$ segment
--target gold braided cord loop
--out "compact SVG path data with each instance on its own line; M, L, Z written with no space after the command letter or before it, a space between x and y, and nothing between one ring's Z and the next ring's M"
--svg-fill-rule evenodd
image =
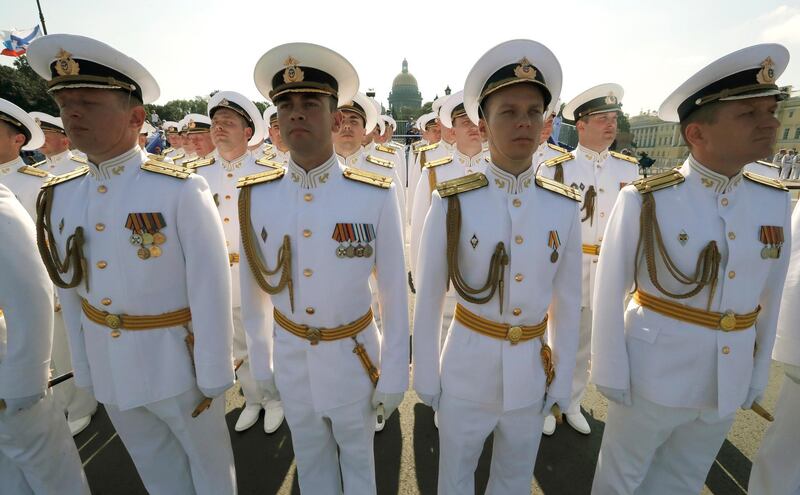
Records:
M588 218L591 226L593 224L593 220L595 209L597 193L594 186L590 185L587 190L584 199L583 206L581 207L581 211L585 212L585 216L581 220L581 222L585 222Z
M448 207L446 221L448 274L454 288L466 301L476 304L486 304L494 295L499 288L499 295L500 313L503 313L504 285L504 278L505 266L509 264L509 259L503 242L498 242L490 261L490 265L486 283L481 288L473 288L469 286L462 276L458 263L458 246L461 228L461 217L460 202L457 195L448 196ZM477 295L490 291L482 297Z
M258 248L254 240L255 236L251 222L250 210L251 204L250 194L251 190L250 186L241 187L238 202L238 208L242 245L248 261L248 265L259 287L271 296L277 294L288 287L291 311L294 312L294 304L293 283L291 273L291 250L290 239L289 235L284 235L282 245L278 251L277 262L274 270L269 270L263 262ZM280 270L281 274L280 279L277 285L273 286L268 283L265 277L277 274Z
M63 262L60 258L57 245L52 231L51 212L55 187L41 188L36 203L36 223L37 245L40 254L52 282L59 288L74 288L84 279L87 292L89 291L88 271L83 251L84 239L82 226L76 227L75 232L66 239L66 256ZM73 269L72 278L68 281L64 280L61 275L66 273Z
M669 297L677 299L685 299L693 297L705 288L709 287L707 310L711 307L716 288L721 257L715 241L710 241L702 251L698 257L694 275L690 277L681 272L669 256L664 245L662 235L657 221L655 200L652 193L643 195L643 203L640 218L640 235L635 257L634 292L638 289L638 276L640 255L644 255L650 280L658 291ZM673 293L666 289L659 283L655 257L656 247L670 275L678 282L685 285L695 285L692 289L685 293Z

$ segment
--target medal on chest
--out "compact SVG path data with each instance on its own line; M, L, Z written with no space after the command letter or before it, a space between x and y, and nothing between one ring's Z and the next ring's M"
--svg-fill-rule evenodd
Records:
M373 224L337 223L334 228L332 239L339 243L335 251L337 258L364 258L369 257L373 254L374 250L371 243L375 238L375 230Z
M761 259L778 259L780 256L781 248L784 242L783 226L766 226L762 225L760 228L759 239L764 246L761 250Z
M550 257L551 263L556 263L559 257L558 250L561 244L559 236L557 230L550 230L548 238L548 245L552 250Z
M166 241L166 236L159 231L165 228L166 224L162 214L158 212L151 213L130 213L127 218L125 228L131 230L132 233L129 239L131 245L137 249L137 256L143 260L160 257L162 253L161 247Z

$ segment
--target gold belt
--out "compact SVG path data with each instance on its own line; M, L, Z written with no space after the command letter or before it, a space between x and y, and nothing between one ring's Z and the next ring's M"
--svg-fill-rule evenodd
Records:
M547 316L538 324L531 326L515 326L505 323L498 323L484 318L471 312L460 304L456 305L454 318L459 322L471 330L490 337L509 341L512 345L543 336L547 328Z
M761 308L757 307L754 311L744 314L737 314L732 311L727 311L723 313L698 309L654 296L638 289L634 294L634 300L641 306L671 318L715 330L730 331L738 331L747 329L754 325Z
M191 321L191 313L189 308L184 308L179 310L158 315L139 316L122 314L112 314L94 307L86 300L81 297L81 304L83 312L90 321L107 327L112 329L112 337L116 338L121 335L120 329L131 331L139 331L173 327L183 325Z
M230 264L239 263L240 259L240 257L238 253L229 253L229 262Z
M582 253L597 256L600 254L600 245L592 244L582 244Z
M369 326L373 319L373 313L371 307L363 316L352 322L347 324L332 328L312 327L302 324L298 324L290 320L278 310L274 308L274 320L284 329L298 337L309 340L312 345L316 345L321 341L332 341L352 337L356 335Z

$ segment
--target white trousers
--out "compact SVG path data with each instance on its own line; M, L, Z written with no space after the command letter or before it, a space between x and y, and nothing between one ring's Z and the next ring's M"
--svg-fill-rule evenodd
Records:
M776 420L768 427L754 462L750 477L748 492L753 495L800 495L800 463L798 459L800 455L800 385L785 377L774 415Z
M85 389L76 386L73 378L53 387L55 402L60 410L67 412L69 420L75 420L93 414L97 408L97 402L93 395ZM56 377L72 370L71 359L62 312L58 311L54 315L54 324L53 343L51 357L51 366Z
M241 316L241 311L240 307L233 308L233 321L234 325L233 346L234 359L244 359L243 363L237 371L237 378L241 386L244 397L247 404L264 404L268 398L264 394L258 386L250 370L247 345L245 332ZM276 396L275 400L280 399Z
M53 494L88 495L90 491L75 444L69 431L64 415L55 405L51 394L47 394L45 398L27 410L11 415L6 412L0 413L0 493L12 495L48 495Z
M152 495L231 495L236 493L236 479L230 438L224 416L225 404L224 396L215 399L210 408L195 418L191 418L191 413L204 397L199 390L194 388L177 396L123 411L112 405L106 405L106 410L111 421L129 453L148 492Z
M719 419L715 410L667 407L653 403L635 394L632 399L633 406L624 406L611 402L608 409L608 415L591 493L595 495L627 494L648 495L696 495L701 492L710 468L734 420L735 414Z
M439 406L439 436L440 444L438 486L438 495L459 495L475 493L474 475L485 441L489 434L494 433L490 475L485 494L500 495L531 494L533 471L542 433L544 418L541 414L541 401L529 407L503 412L501 404L489 405L461 399L442 393Z
M592 310L585 307L581 309L581 317L579 331L579 343L576 358L576 364L573 377L570 405L565 412L569 414L579 413L582 400L589 381L590 374L591 340Z
M297 467L298 480L301 493L305 495L341 495L343 486L345 494L369 495L376 493L375 467L373 442L375 430L375 414L368 397L357 402L322 412L315 411L313 405L283 400L285 418L290 428Z

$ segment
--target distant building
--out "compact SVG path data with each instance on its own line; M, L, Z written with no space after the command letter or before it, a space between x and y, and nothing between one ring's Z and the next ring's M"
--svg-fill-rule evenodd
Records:
M388 98L389 104L389 110L396 120L408 120L414 116L421 108L422 98L416 78L408 71L408 63L405 58L402 63L402 71L394 78L391 91Z

